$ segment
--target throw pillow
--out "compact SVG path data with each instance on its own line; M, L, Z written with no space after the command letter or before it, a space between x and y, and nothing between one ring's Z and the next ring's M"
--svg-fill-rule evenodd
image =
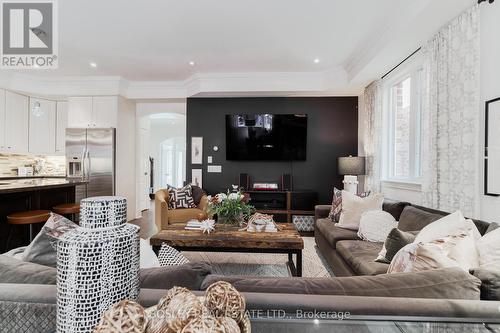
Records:
M382 210L382 206L384 198L382 194L376 194L363 198L346 191L342 191L342 211L339 222L337 225L338 227L348 229L354 230L358 230L361 217L363 213L374 210Z
M55 247L55 243L56 239L66 232L77 227L77 225L63 216L52 213L42 229L25 250L22 256L23 261L35 263L46 266L56 267L57 263L57 253Z
M415 251L418 245L418 244L414 243L410 243L399 250L391 261L388 269L387 274L395 273L412 272L414 262L415 258Z
M336 188L334 188L333 192L333 196L331 208L328 218L332 220L332 221L336 223L339 222L342 210L342 190L340 190ZM361 197L366 197L370 195L371 191L367 191L360 194L358 195Z
M168 188L169 199L168 203L169 209L190 208L196 208L192 194L192 189L191 185L187 185L182 188L178 189L174 188Z
M144 239L140 239L140 268L142 269L147 268L160 267L160 263L150 244L149 240Z
M499 228L500 228L500 224L493 222L491 223L490 223L485 233L486 234L495 230Z
M405 232L398 229L394 227L389 233L384 243L383 249L380 252L376 260L374 261L389 264L392 260L396 254L400 250L407 245L413 243L416 237L417 232Z
M500 271L500 228L492 231L486 234L481 238L477 242L477 248L479 255L479 267L493 270Z
M161 267L170 266L175 266L182 265L190 262L189 261L189 260L177 250L170 246L165 243L163 243L160 249L158 257L159 261Z
M478 256L475 250L475 241L472 231L466 230L454 235L447 236L427 243L417 243L415 242L404 247L395 255L388 269L388 273L415 272L433 269L452 267L456 267L461 268L466 271L478 265Z
M460 231L472 229L475 240L481 238L481 234L479 232L477 228L472 220L466 220L460 211L457 211L429 224L422 229L418 235L415 240L416 243L427 243L431 241L451 235L456 234Z
M392 229L396 228L398 223L390 213L380 210L374 210L363 213L361 217L360 222L358 233L358 237L364 240L372 242L383 242L386 240L387 236Z
M200 202L202 197L206 195L206 192L201 188L197 186L193 185L192 186L192 195L194 202L195 205L198 206Z
M470 272L471 274L481 280L482 283L480 288L481 292L481 300L491 300L500 301L500 271L494 271L486 269L479 268L475 269L471 269Z

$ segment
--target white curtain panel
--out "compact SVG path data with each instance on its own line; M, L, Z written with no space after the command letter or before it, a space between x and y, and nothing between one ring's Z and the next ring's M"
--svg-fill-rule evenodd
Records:
M479 96L479 7L475 5L445 26L423 47L424 61L424 79L422 125L422 183L423 205L450 212L460 209L466 216L477 217L479 202L479 123L480 119Z
M365 115L364 148L366 159L365 191L372 191L372 193L380 193L381 189L381 165L382 143L382 104L383 100L382 95L382 89L381 80L373 81L364 91Z

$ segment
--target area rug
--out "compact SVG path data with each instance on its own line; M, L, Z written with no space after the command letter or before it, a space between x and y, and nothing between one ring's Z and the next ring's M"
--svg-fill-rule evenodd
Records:
M210 264L214 274L223 275L265 276L274 277L286 277L291 276L290 272L286 263L288 259L286 254L237 253L210 252L183 252L183 254L190 262L204 262ZM313 237L303 237L304 242L303 259L303 277L333 277L333 273L329 268L325 260L317 248Z

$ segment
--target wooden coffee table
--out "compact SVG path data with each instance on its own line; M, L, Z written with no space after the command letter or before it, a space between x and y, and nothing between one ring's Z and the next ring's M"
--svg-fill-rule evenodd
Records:
M204 234L198 230L185 230L183 225L171 225L151 238L151 244L155 252L158 253L163 242L180 251L217 252L228 252L288 254L288 263L292 276L302 277L302 252L304 244L302 239L292 223L277 223L279 232L255 232L239 231L240 228L226 225L216 225L216 229L209 234ZM293 254L295 258L296 265L293 259Z

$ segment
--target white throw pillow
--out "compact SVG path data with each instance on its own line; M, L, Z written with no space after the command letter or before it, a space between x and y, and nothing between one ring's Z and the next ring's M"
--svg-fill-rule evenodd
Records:
M358 237L364 240L372 242L385 242L386 239L389 233L392 229L397 228L398 223L391 214L382 210L374 210L363 213L361 217L360 222L358 233Z
M418 246L416 243L412 243L405 246L399 250L393 258L388 268L387 274L395 273L412 272L415 259L415 251Z
M426 243L413 243L404 247L395 255L388 269L388 273L413 272L450 267L458 267L468 272L472 268L478 267L479 261L478 253L476 249L476 243L472 230L460 231L456 234L437 239Z
M149 239L140 239L140 267L141 269L145 268L149 268L160 267L160 263L150 244Z
M354 230L358 230L360 222L361 216L363 213L374 210L382 210L382 207L384 198L382 194L374 194L364 198L362 198L356 195L346 191L342 191L342 211L339 222L337 226L342 228Z
M482 238L477 241L477 246L479 257L479 266L486 269L500 271L500 228L499 228L485 234Z
M462 231L472 229L474 238L477 240L482 237L477 228L472 220L466 220L460 211L457 211L429 224L422 229L417 236L414 242L417 243L427 243L434 240L456 234Z

